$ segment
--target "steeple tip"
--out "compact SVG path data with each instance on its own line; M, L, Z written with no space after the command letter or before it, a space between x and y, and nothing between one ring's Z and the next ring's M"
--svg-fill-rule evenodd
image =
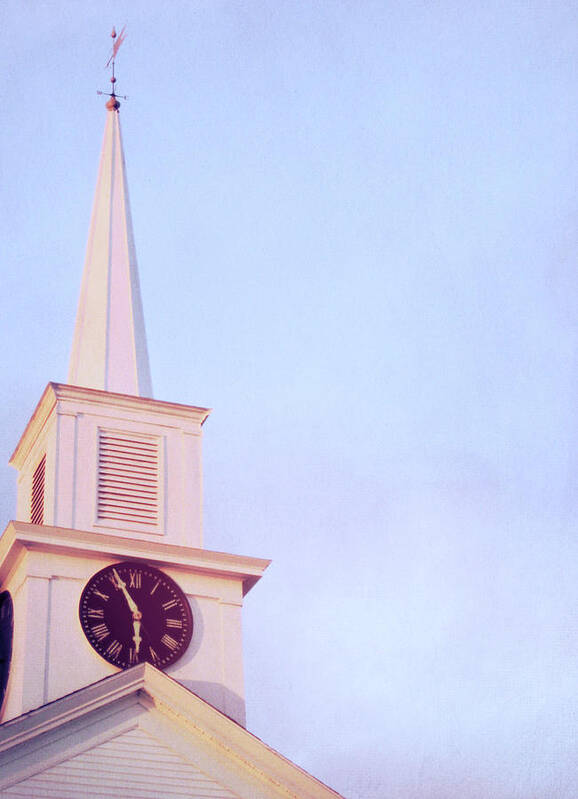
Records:
M107 118L87 247L85 266L73 342L68 380L69 384L119 393L153 397L134 242L118 110L120 105L115 89L114 63L118 50L124 39L124 27L118 37L114 27L112 31L113 47L107 65L112 67L111 82L112 89L106 102Z

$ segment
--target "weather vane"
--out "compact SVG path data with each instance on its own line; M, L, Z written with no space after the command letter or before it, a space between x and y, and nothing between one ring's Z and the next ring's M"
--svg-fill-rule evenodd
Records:
M109 93L97 91L97 95L105 95L111 98L106 104L107 108L117 110L120 106L117 97L127 100L128 96L120 96L115 93L115 85L116 81L115 72L115 59L119 49L125 38L125 33L126 27L125 25L118 36L113 25L111 36L113 43L111 53L105 68L111 67L111 76L110 81L112 85L112 91Z

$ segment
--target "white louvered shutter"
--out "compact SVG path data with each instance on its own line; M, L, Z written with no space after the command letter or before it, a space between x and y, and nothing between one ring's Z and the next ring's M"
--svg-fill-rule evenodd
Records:
M159 438L142 436L126 432L100 429L99 434L98 488L98 521L121 521L138 525L157 526L159 518Z

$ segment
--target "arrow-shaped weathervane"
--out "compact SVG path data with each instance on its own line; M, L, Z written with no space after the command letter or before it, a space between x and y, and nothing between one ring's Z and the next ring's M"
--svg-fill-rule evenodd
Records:
M109 93L99 91L96 93L100 95L105 94L111 97L111 99L107 104L107 108L118 110L120 106L115 91L116 78L115 75L115 59L119 49L124 40L126 27L125 25L118 36L114 27L113 27L111 35L113 42L112 51L105 68L112 67L112 72L110 80L112 87L112 91ZM119 96L123 99L129 99L125 96Z
M115 58L119 49L125 38L125 34L126 26L124 26L117 38L117 34L115 28L113 27L111 35L113 39L113 43L112 52L106 66L108 68Z

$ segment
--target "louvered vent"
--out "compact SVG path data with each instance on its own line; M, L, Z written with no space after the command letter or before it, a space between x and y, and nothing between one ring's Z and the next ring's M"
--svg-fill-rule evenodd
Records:
M32 481L31 504L30 520L34 524L43 524L44 518L44 501L45 479L45 474L46 456L44 455L35 470Z
M159 488L159 443L157 438L134 435L118 431L99 430L98 506L98 521L121 521L141 525L158 525Z

